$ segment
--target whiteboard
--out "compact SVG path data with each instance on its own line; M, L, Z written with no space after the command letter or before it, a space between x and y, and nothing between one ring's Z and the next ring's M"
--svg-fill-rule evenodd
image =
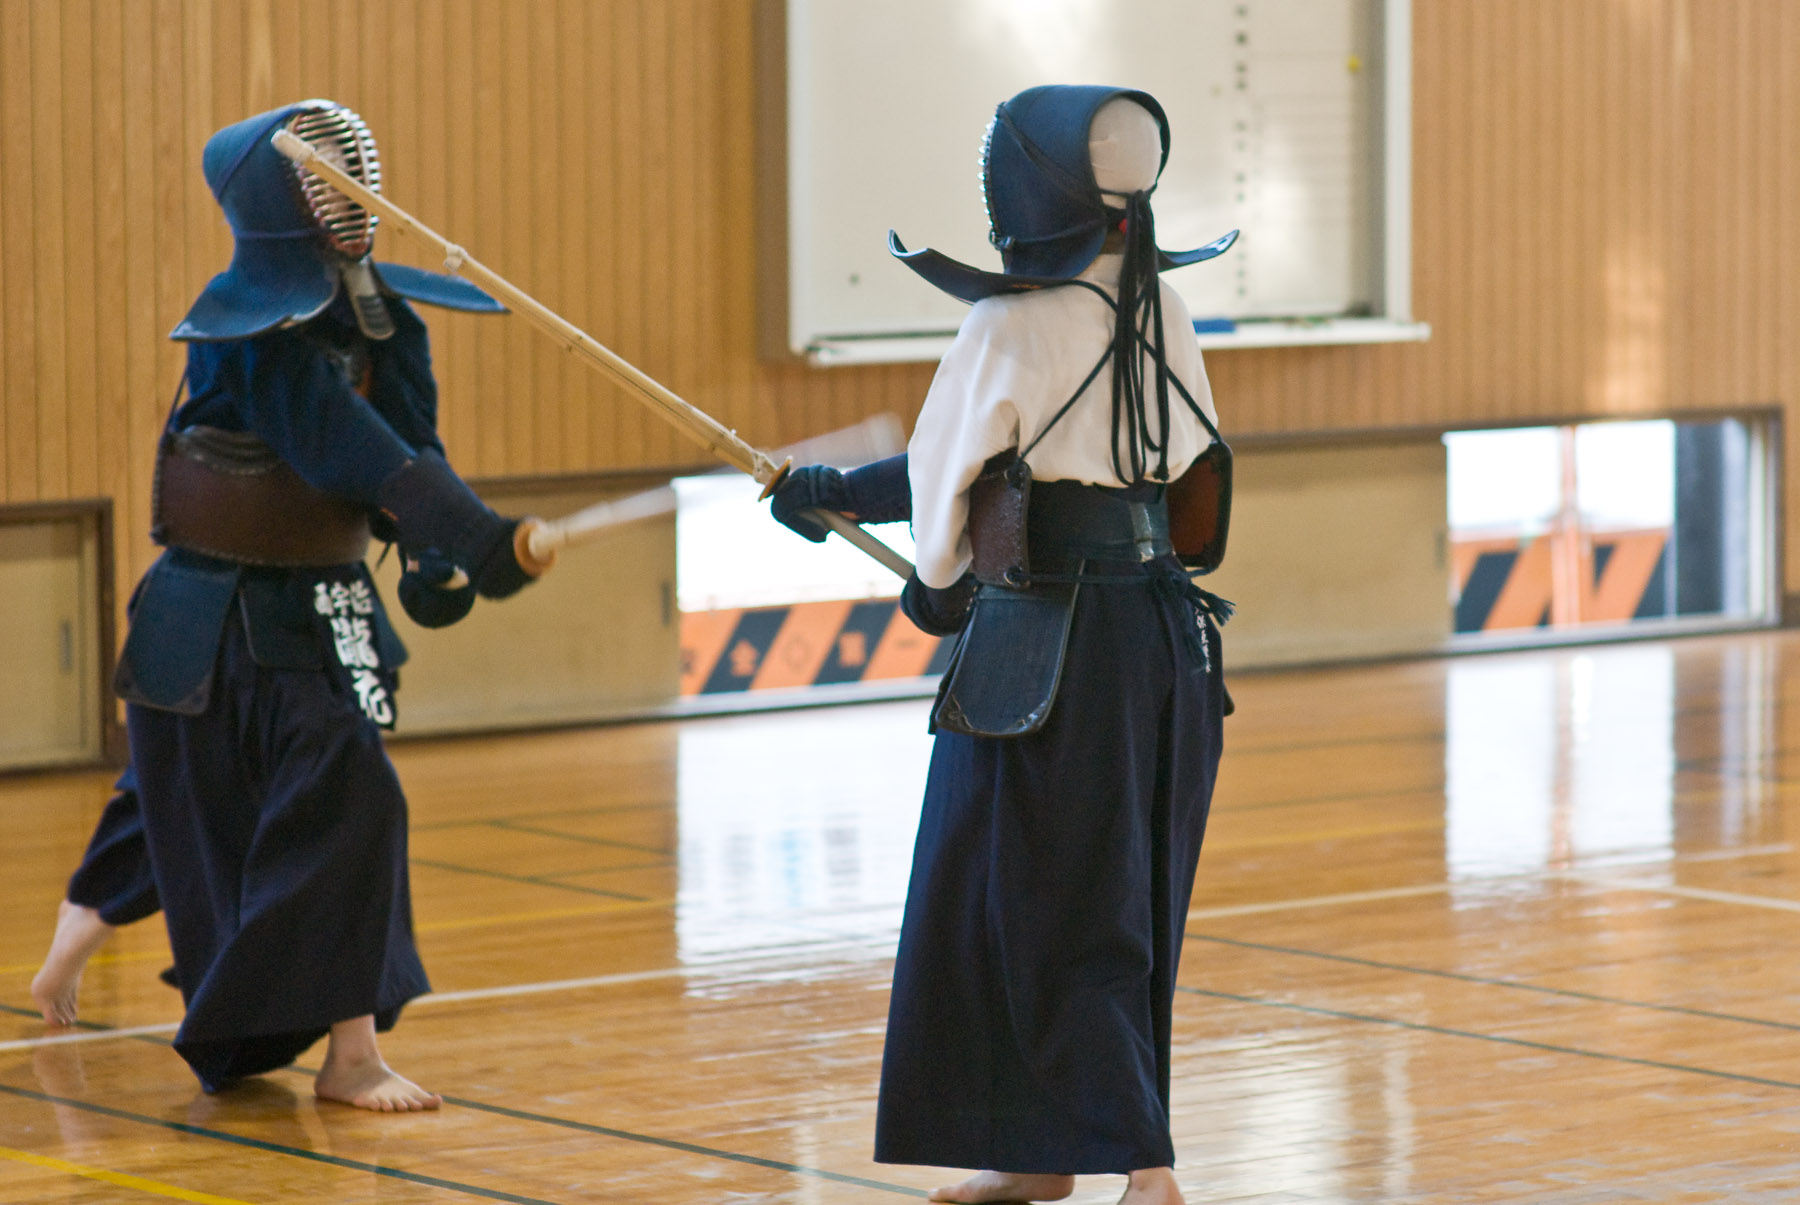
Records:
M894 228L909 248L931 246L967 263L999 270L981 198L979 149L996 104L1038 83L1106 84L1147 90L1163 104L1171 125L1171 155L1154 200L1160 245L1171 250L1198 246L1233 228L1244 233L1225 257L1168 274L1196 317L1242 320L1407 317L1395 302L1395 221L1406 222L1404 133L1405 55L1389 52L1395 25L1407 16L1405 0L772 0L785 5L783 138L784 247L786 351L813 355L836 344L948 338L968 308L925 283L886 251L887 231Z

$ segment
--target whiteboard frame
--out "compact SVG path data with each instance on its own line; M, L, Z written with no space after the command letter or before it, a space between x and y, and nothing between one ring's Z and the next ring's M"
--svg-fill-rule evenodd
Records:
M937 361L955 336L948 331L907 335L829 336L795 330L789 283L793 271L788 143L795 121L787 84L788 0L758 0L755 18L756 114L757 325L759 352L765 360L804 360L818 366ZM1411 311L1412 0L1374 0L1382 48L1382 74L1378 107L1381 169L1373 202L1382 210L1377 226L1379 275L1373 286L1378 312L1373 315L1300 320L1244 320L1231 331L1199 334L1200 346L1209 350L1426 341L1431 327L1413 319Z

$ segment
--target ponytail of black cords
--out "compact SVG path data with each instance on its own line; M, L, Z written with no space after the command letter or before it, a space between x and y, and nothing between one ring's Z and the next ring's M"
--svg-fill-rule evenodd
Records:
M1151 478L1162 483L1168 479L1167 456L1170 432L1169 373L1166 360L1157 245L1149 189L1129 195L1121 225L1125 241L1111 349L1112 364L1113 466L1118 479L1127 483ZM1148 395L1141 346L1151 351L1154 391Z

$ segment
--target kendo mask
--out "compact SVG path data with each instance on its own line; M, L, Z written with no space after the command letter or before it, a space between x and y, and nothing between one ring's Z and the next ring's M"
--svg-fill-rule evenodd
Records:
M235 245L231 266L209 283L171 336L179 340L224 340L245 338L318 317L344 291L364 336L379 340L393 335L394 326L385 297L396 296L461 310L499 313L502 308L478 288L459 278L394 264L378 265L369 257L378 218L280 154L270 140L282 128L312 143L321 154L374 192L380 189L380 163L374 137L356 112L328 100L308 100L258 115L222 129L209 138L203 153L203 173L233 232Z
M1024 90L998 107L983 142L981 179L990 225L990 241L1001 253L1003 269L999 274L963 264L929 248L908 252L894 232L889 235L890 251L931 284L967 302L1067 283L1086 269L1101 252L1109 231L1123 228L1128 219L1140 227L1148 225L1149 199L1169 154L1169 124L1160 104L1146 92L1112 87L1049 85ZM1158 271L1211 259L1229 249L1238 232L1233 231L1200 248L1176 253L1149 248Z
M1167 481L1172 388L1210 430L1210 422L1167 367L1159 272L1213 258L1232 246L1235 230L1196 250L1172 253L1157 248L1150 199L1167 159L1170 139L1167 117L1155 99L1142 91L1096 86L1041 86L1024 91L999 106L984 141L982 181L990 222L990 240L1002 254L1003 272L981 271L928 249L908 253L890 231L890 250L932 284L966 301L1080 283L1103 296L1113 310L1113 337L1096 371L1112 360L1113 467L1120 482ZM1122 235L1123 252L1116 295L1078 277L1099 255L1114 230Z

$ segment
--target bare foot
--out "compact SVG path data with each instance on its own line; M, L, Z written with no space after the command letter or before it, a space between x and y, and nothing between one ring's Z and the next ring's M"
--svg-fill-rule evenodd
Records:
M102 920L97 910L65 900L60 905L52 944L43 964L31 983L30 992L46 1023L55 1026L70 1026L77 1020L77 1001L81 974L88 960L115 931L115 927Z
M390 1112L435 1110L441 1106L441 1096L425 1090L390 1069L377 1058L373 1063L348 1066L334 1066L328 1061L315 1078L314 1093L319 1098L337 1101L373 1111Z
M1153 1168L1130 1172L1128 1187L1119 1205L1186 1205L1171 1168Z
M959 1203L963 1205L1060 1200L1072 1194L1075 1185L1074 1176L1047 1174L1023 1174L982 1171L955 1185L938 1188L929 1196L931 1201Z
M384 1062L376 1046L373 1016L366 1015L333 1025L325 1060L315 1079L314 1092L317 1097L337 1101L373 1111L390 1112L435 1110L441 1106L442 1098L392 1071Z

